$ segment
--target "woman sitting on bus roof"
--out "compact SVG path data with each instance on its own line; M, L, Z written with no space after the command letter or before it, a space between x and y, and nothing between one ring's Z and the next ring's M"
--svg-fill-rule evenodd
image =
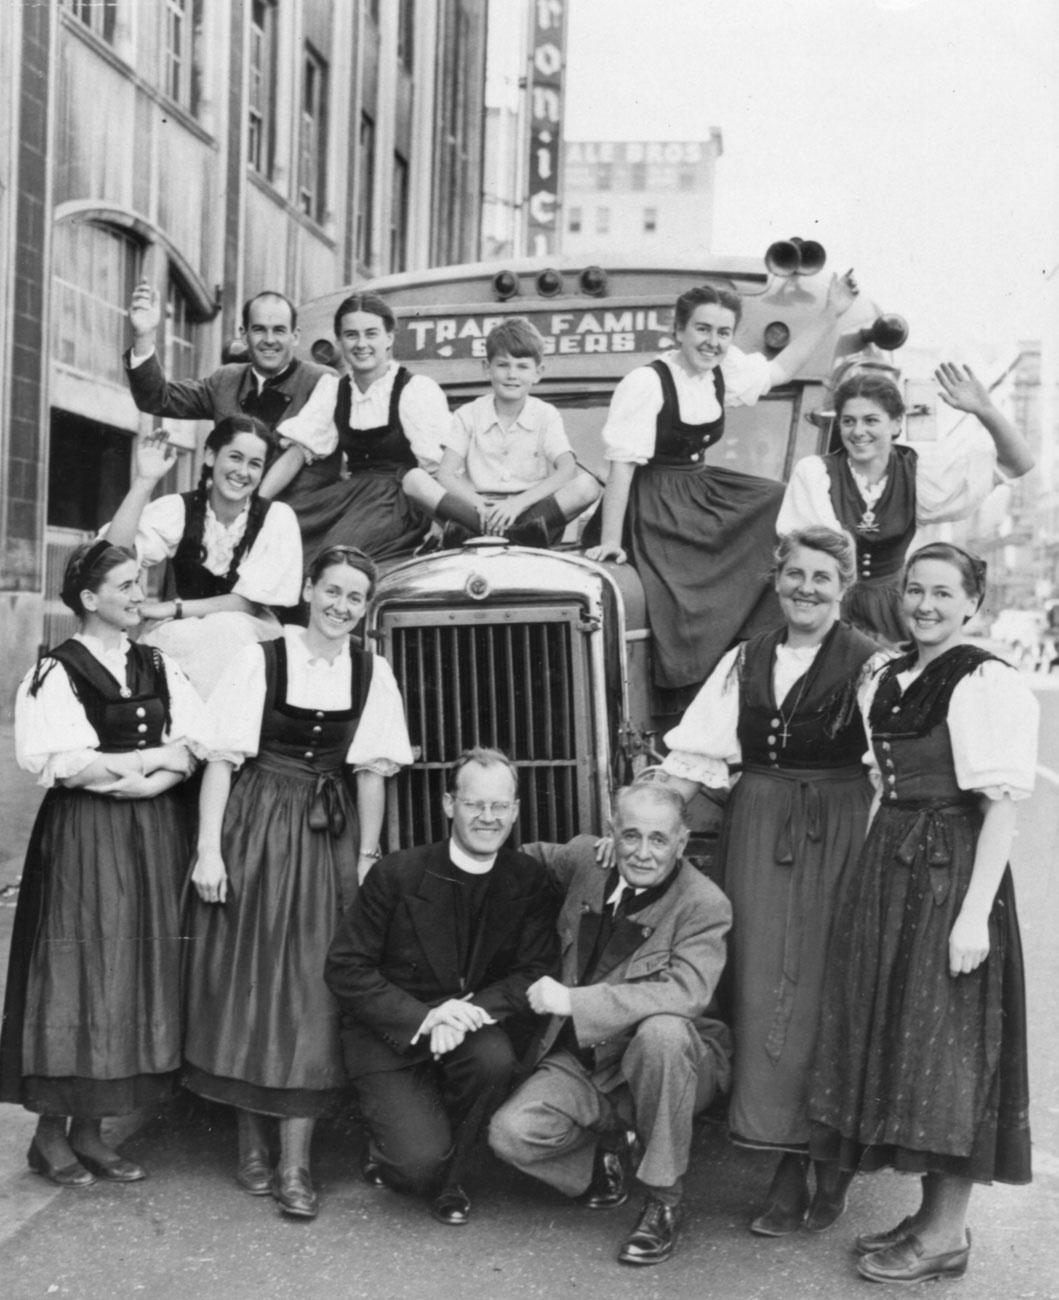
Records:
M276 440L265 424L250 415L232 415L220 421L206 438L204 461L198 485L193 491L150 499L153 490L175 463L176 455L163 430L138 437L135 448L133 482L105 534L114 545L134 549L141 566L171 560L161 600L145 601L140 610L145 619L161 620L140 639L165 651L180 665L202 697L206 699L233 653L241 647L280 636L281 626L271 608L297 605L301 583L302 553L297 520L288 506L263 500L257 492Z
M544 342L537 328L523 317L513 317L495 326L487 336L485 368L492 391L459 408L443 438L444 453L436 479L420 468L410 469L403 482L405 492L434 518L444 522L443 545L453 546L473 535L483 534L505 537L518 544L547 547L561 539L568 522L597 500L601 487L592 473L578 468L557 407L529 394L543 371Z
M281 432L286 448L267 474L261 491L265 497L282 496L298 516L307 565L323 550L338 545L358 547L377 560L411 552L426 534L430 521L400 488L404 476L415 466L434 473L442 457L442 439L452 417L439 384L424 375L414 375L391 359L397 318L386 302L376 295L363 294L346 297L335 311L334 328L340 354L349 372L341 378L324 376L301 412L283 423Z
M886 645L905 641L908 629L901 613L900 577L906 554L919 526L968 517L997 485L1028 473L1034 462L1026 441L994 406L985 387L968 368L945 363L934 373L944 401L955 409L975 415L982 427L915 448L894 444L901 431L905 407L899 388L889 376L868 370L855 371L840 383L833 398L841 447L827 455L809 455L795 465L776 524L780 533L815 525L847 528L857 540L858 581L844 602L843 618Z
M780 483L704 463L704 451L723 437L726 406L754 404L773 386L788 383L858 293L852 272L833 278L821 315L771 360L760 354L746 354L732 344L743 306L739 294L709 285L692 288L677 298L673 330L678 348L625 376L615 390L602 436L609 467L601 514L601 540L586 552L591 560L633 561L642 582L653 636L655 685L685 694L700 685L733 642L782 621L767 579L777 514L784 491ZM676 699L673 712L687 701Z

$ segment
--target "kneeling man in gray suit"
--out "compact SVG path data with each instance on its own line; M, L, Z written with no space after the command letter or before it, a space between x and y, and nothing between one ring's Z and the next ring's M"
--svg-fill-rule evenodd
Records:
M724 894L682 857L688 837L683 799L669 787L644 782L618 791L612 827L615 867L608 872L597 866L594 838L582 835L564 846L524 846L523 851L543 859L566 890L559 922L562 983L545 975L528 988L532 1009L550 1016L534 1056L534 1072L493 1117L488 1138L494 1151L504 1160L596 1210L621 1205L628 1199L627 1178L634 1171L646 1192L642 1215L617 1256L623 1264L658 1264L673 1252L681 1219L682 1179L688 1164L694 1118L730 1080L730 1037L727 1029L711 1012L715 989L724 964L732 910Z

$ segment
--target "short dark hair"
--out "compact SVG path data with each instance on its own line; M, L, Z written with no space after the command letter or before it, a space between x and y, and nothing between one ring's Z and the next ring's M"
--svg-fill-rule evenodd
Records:
M484 767L499 766L505 767L511 775L515 789L515 797L518 797L519 773L515 764L501 749L479 746L475 746L464 750L450 768L448 780L448 793L455 794L458 787L458 778L463 769L469 765L476 764Z
M684 329L697 307L705 305L718 305L732 312L737 326L742 316L742 297L736 292L706 284L691 288L680 295L676 301L674 312L674 329L680 330Z
M355 294L347 297L339 305L334 314L333 327L336 338L339 334L343 317L356 312L362 312L382 318L388 333L393 333L396 327L396 316L386 301L376 294Z
M907 585L912 567L919 561L938 561L950 564L960 572L962 589L968 597L977 599L980 604L985 595L988 565L984 559L951 542L931 542L917 549L906 561L902 583L902 590Z
M834 394L834 406L836 418L841 417L845 404L853 398L862 398L871 401L880 407L891 419L898 420L905 415L905 405L900 390L891 378L876 371L857 371L840 383Z
M856 547L853 537L845 530L835 530L818 524L794 530L780 536L773 552L773 577L777 576L790 556L794 548L799 546L826 554L835 560L843 590L848 590L856 580Z
M96 593L111 570L137 558L131 551L115 546L104 538L91 542L85 542L74 550L67 561L60 593L61 601L82 621L87 614L80 595L86 590Z
M259 292L244 302L242 309L242 322L244 331L249 331L250 325L250 309L253 303L266 298L276 299L285 303L289 311L291 320L290 327L293 332L297 327L297 311L292 301L284 294L276 290L267 289Z
M347 546L332 546L323 550L316 555L309 566L306 575L307 580L314 585L326 570L334 566L343 565L365 574L369 579L368 600L373 596L379 573L375 562L363 551L358 548Z
M503 354L516 358L532 358L536 364L540 365L544 355L544 341L538 329L525 317L516 316L506 319L492 328L486 338L486 357L490 361Z

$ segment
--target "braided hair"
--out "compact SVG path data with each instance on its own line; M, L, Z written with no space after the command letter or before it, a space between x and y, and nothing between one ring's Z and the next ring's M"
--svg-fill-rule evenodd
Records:
M212 469L204 460L197 485L188 503L183 534L174 556L174 563L203 564L207 556L203 540L206 514L212 480ZM242 433L249 433L259 438L266 446L266 469L277 449L276 439L269 427L255 417L241 414L226 417L217 424L206 439L205 448L216 454ZM226 580L230 589L234 586L242 559L257 538L270 504L255 490L250 499L247 523L242 537L234 549Z
M92 542L83 543L72 552L66 564L60 594L61 601L82 621L87 615L81 596L85 590L95 592L101 586L109 571L136 558L131 551L115 545L103 538Z

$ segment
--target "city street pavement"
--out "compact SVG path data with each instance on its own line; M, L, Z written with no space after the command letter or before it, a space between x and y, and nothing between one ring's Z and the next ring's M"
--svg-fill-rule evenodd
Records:
M312 1223L282 1219L270 1198L250 1198L233 1181L235 1133L229 1113L184 1098L128 1136L123 1149L150 1169L148 1181L124 1187L99 1183L85 1191L60 1191L26 1169L25 1153L35 1120L14 1106L0 1106L0 1290L10 1300L55 1295L85 1300L144 1295L156 1300L301 1300L306 1297L514 1300L555 1296L687 1300L839 1300L885 1293L858 1278L849 1245L855 1233L894 1224L915 1206L916 1183L888 1172L855 1180L846 1217L827 1233L768 1240L750 1236L745 1226L767 1187L772 1157L731 1148L717 1125L701 1125L688 1179L687 1222L677 1253L668 1263L642 1271L617 1265L614 1252L636 1219L637 1204L593 1214L486 1157L474 1184L475 1210L469 1226L453 1229L434 1223L421 1203L367 1187L358 1176L363 1136L350 1115L320 1126L314 1146L314 1169L323 1199L320 1218ZM1059 973L1059 885L1055 865L1059 830L1059 683L1040 688L1043 715L1040 786L1023 810L1015 863L1029 984L1035 1180L1032 1186L976 1188L969 1215L974 1236L970 1271L955 1294L963 1300L1059 1300L1059 1028L1055 1012ZM0 728L0 962L6 963L18 874L40 791L13 764L11 728Z

